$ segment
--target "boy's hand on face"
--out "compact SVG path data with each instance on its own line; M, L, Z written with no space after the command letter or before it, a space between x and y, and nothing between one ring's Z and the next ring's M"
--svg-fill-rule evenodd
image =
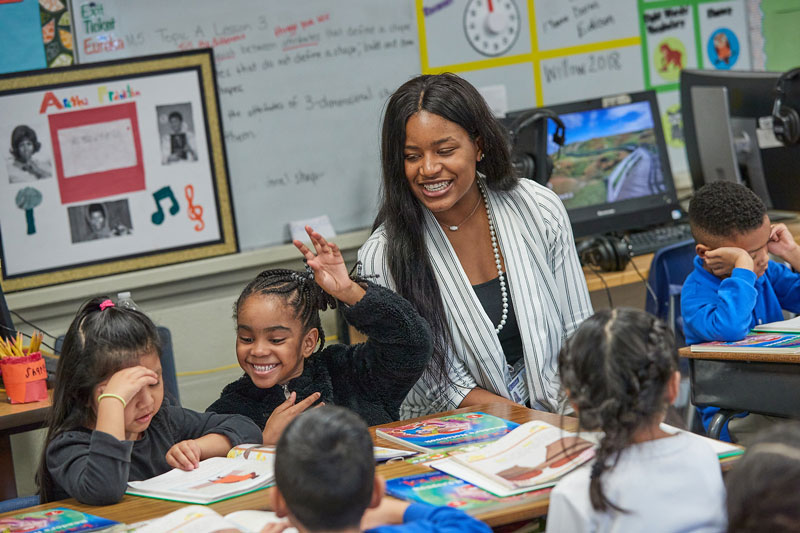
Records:
M734 268L741 268L754 271L754 261L748 252L740 248L732 247L721 247L706 252L704 257L706 266L715 276L723 278L729 276Z
M773 254L785 260L790 260L790 256L799 252L797 243L785 224L780 223L772 225L768 245L768 249L769 253Z

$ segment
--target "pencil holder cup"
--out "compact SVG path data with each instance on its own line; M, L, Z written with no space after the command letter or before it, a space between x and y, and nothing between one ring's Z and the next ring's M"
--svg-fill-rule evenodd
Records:
M0 368L7 395L11 403L26 403L44 400L48 398L46 383L47 373L44 360L40 351L21 357L7 357L0 359Z

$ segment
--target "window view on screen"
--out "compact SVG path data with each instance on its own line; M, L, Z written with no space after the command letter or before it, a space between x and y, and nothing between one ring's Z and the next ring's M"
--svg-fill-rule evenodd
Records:
M615 202L664 193L666 186L657 148L650 103L643 101L606 108L559 114L566 127L566 143L558 155L558 145L552 142L552 129L549 133L548 152L554 158L554 167L548 186L557 193L568 209Z

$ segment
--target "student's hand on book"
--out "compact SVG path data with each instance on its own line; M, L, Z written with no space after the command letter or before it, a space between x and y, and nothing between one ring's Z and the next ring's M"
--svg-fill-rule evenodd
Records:
M314 279L321 288L336 298L350 305L354 304L359 301L365 292L363 288L350 279L346 266L338 246L333 243L328 243L322 235L314 231L310 226L306 226L306 230L316 251L316 255L306 246L298 240L293 240L294 244L303 255L307 263L314 273Z
M171 447L166 454L166 461L172 467L187 471L191 471L198 467L201 456L201 448L195 440L191 439L179 442Z
M276 445L278 440L286 426L298 415L313 405L320 398L321 393L317 392L313 393L301 401L296 403L296 392L292 392L289 397L282 404L275 408L266 423L262 435L264 445Z
M706 251L704 257L705 263L714 275L721 277L728 277L734 268L741 268L754 271L754 261L748 252L740 248L734 247L721 247L712 250Z
M128 404L138 392L145 386L154 385L158 383L158 376L154 371L140 365L139 366L129 367L114 373L107 383L99 387L97 392L98 396L102 394L112 394L122 397Z
M280 533L288 528L293 527L288 521L284 520L279 522L272 522L267 524L262 528L260 533Z

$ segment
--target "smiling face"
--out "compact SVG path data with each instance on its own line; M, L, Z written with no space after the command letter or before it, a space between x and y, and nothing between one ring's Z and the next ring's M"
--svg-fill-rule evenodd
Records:
M157 352L153 351L139 357L138 364L155 372L158 376L158 383L143 387L127 404L124 410L126 440L138 440L143 432L149 427L153 417L159 410L163 401L164 391L161 362ZM93 398L97 398L110 380L106 379L95 386ZM95 399L94 409L97 413L97 403Z
M440 116L423 110L413 114L406 124L406 140L404 150L404 165L406 177L413 194L426 207L434 213L445 213L455 207L458 211L470 212L475 202L475 197L467 193L479 194L474 186L476 178L476 164L480 156L480 148L477 140L473 140L461 126Z
M304 333L302 323L281 297L273 295L253 294L246 299L237 311L237 336L236 349L238 362L257 387L266 389L286 382L303 374L304 360L312 354L317 344L318 331L315 327Z
M181 129L182 124L182 120L179 118L175 116L168 118L168 120L171 128L174 133L179 133Z

